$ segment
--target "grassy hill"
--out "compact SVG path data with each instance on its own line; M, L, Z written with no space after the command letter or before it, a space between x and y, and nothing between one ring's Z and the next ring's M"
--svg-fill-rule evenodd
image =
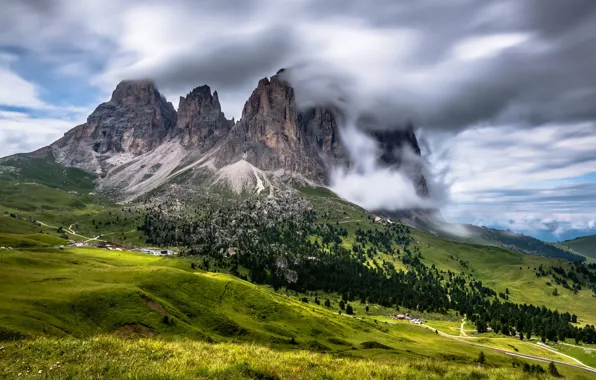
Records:
M4 348L0 355L0 372L35 377L40 369L45 373L57 362L62 363L53 369L57 378L83 377L187 378L191 374L200 378L385 378L392 376L415 378L518 378L523 376L521 369L512 367L512 361L535 363L531 360L515 358L492 350L440 335L429 329L403 322L397 323L379 315L366 315L357 309L359 319L336 313L338 307L335 298L329 308L315 304L299 301L302 296L251 284L229 275L191 269L190 260L87 248L83 249L45 249L4 251L0 257L0 337ZM570 362L565 358L527 342L518 342L515 351ZM587 378L583 371L560 366L560 371L570 378ZM480 368L475 362L481 350L485 352L488 364ZM506 347L497 340L486 339L484 343Z
M596 234L591 236L587 236L565 241L560 243L560 244L565 246L583 255L591 258L596 260Z
M596 299L590 289L584 289L576 294L570 290L551 284L546 284L552 279L536 276L536 269L541 265L570 267L570 263L564 260L554 259L517 253L502 248L452 242L416 230L415 235L420 245L424 260L429 264L444 270L450 270L457 273L463 272L471 275L496 291L505 293L509 289L509 300L513 302L532 304L540 306L544 305L562 312L566 311L577 314L581 322L592 324L596 323ZM553 290L557 287L559 295L554 297Z

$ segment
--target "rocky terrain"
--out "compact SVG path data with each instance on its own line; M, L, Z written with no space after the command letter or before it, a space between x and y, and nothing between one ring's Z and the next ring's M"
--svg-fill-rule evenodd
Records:
M173 188L193 191L200 187L221 187L236 193L259 193L293 184L327 186L330 169L339 166L351 166L350 156L342 140L338 113L325 108L297 109L293 87L286 79L284 70L280 70L275 76L261 79L244 106L240 120L227 119L221 108L217 92L206 85L195 88L185 97L181 97L177 111L159 92L151 81L123 81L115 89L110 100L98 106L85 123L74 128L53 144L34 153L38 155L50 154L63 167L75 167L97 175L97 190L109 192L130 200L153 190ZM412 126L385 131L373 130L366 132L378 142L378 161L380 165L397 169L401 167L405 150L419 156L420 151ZM426 196L428 191L421 165L410 165L406 169L421 195Z

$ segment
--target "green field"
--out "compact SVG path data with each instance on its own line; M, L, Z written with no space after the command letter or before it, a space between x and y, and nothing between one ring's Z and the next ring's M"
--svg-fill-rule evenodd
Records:
M571 240L569 240L559 243L559 244L569 248L576 252L593 259L596 259L596 234L591 236L582 237Z
M204 379L432 379L529 379L536 377L525 376L521 369L508 366L497 367L490 362L493 358L489 356L486 365L464 364L428 359L406 359L399 357L354 358L302 350L277 350L255 344L230 343L216 344L185 340L141 339L131 340L106 335L84 340L44 338L17 343L7 343L0 357L0 376L6 378L48 378L52 379L85 378L183 379L195 378ZM560 373L570 379L590 379L588 375L579 370L559 366ZM552 379L549 375L540 379Z
M207 378L252 378L261 373L281 378L330 378L361 377L382 378L389 374L411 374L412 378L439 377L448 374L447 378L467 378L484 375L489 378L516 378L523 373L511 368L511 357L439 335L431 330L405 323L387 324L377 315L364 316L360 319L338 314L335 309L302 302L295 296L257 286L228 275L192 270L187 259L162 258L141 254L93 249L39 249L5 251L0 259L0 335L2 340L21 339L16 343L5 342L0 357L1 373L26 373L36 377L39 370L46 371L57 361L63 363L56 372L57 378L76 377L88 372L110 377L185 378L190 373ZM485 351L489 365L481 368L474 363L481 350ZM583 372L567 368L561 368L569 377L582 378ZM127 340L131 337L144 339Z

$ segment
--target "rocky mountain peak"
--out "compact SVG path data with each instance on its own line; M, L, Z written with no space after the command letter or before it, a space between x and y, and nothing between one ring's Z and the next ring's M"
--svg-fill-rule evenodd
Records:
M207 149L213 146L228 134L234 122L226 119L224 114L221 110L221 107L216 90L212 95L210 86L204 85L194 89L185 97L181 97L179 104L176 128L174 132L175 136L180 136L183 145L187 147L194 147Z
M312 109L299 112L296 105L294 90L281 74L270 77L261 79L243 108L242 117L234 127L218 153L220 163L224 165L243 159L260 169L298 175L319 183L325 183L331 161L335 161L338 156L344 156L339 139L339 132L332 113L323 109Z
M59 140L54 143L51 147L58 162L66 166L71 166L98 173L103 173L113 165L109 160L113 155L120 154L135 156L145 153L157 148L165 139L169 132L176 124L176 112L172 104L168 102L159 92L151 81L143 80L121 81L114 90L110 101L100 104L88 118L86 123L80 125L69 131Z
M110 101L115 104L123 106L126 105L130 106L134 105L138 106L142 106L154 104L164 100L153 82L148 80L124 80L119 83L113 93Z

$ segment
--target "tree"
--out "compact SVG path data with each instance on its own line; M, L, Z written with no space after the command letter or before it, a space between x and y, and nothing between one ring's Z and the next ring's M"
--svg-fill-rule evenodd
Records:
M368 313L369 312L369 308L368 304L365 308L366 313Z
M520 330L519 335L520 340L522 340L523 342L524 337L524 333L521 331Z
M552 293L553 296L557 296L559 295L558 290L559 289L555 288Z
M353 309L351 305L349 304L347 304L346 307L346 313L349 315L353 315Z
M308 299L305 297L304 296L301 300L302 302L307 303L308 303Z
M506 288L506 294L509 295L510 293L508 288Z
M343 299L341 301L340 299L339 306L342 311L343 310L345 309L345 303Z
M328 299L326 299L324 305L324 306L329 307L331 306L330 300Z
M554 362L551 361L549 365L548 370L549 374L554 377L561 377L561 374L559 373L557 368Z
M479 355L478 362L480 365L484 365L486 361L485 356L482 350Z

